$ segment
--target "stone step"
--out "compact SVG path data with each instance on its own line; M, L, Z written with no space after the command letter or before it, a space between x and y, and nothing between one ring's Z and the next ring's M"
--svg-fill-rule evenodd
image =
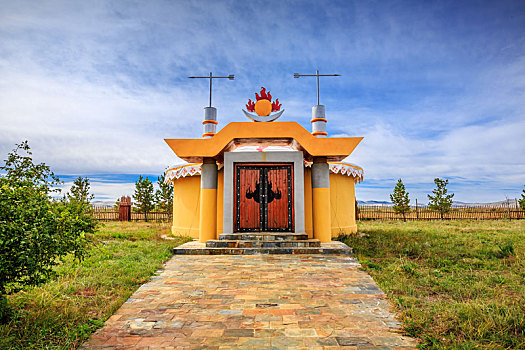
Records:
M229 240L248 241L252 240L271 241L298 240L308 240L308 234L304 233L299 233L283 232L277 233L255 232L246 232L242 233L224 233L219 235L219 240Z
M317 239L309 239L307 240L272 240L268 241L264 240L211 240L206 242L206 247L211 248L296 248L317 247L321 247L320 241Z
M179 255L249 255L272 254L299 254L346 255L352 255L352 249L343 243L339 242L321 243L321 247L292 247L270 248L224 248L206 247L204 243L195 242L195 241L193 242L189 242L173 249L174 254Z

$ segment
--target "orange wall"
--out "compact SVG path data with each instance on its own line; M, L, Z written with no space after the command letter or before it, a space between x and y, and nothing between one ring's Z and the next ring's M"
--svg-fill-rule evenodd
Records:
M195 175L177 179L173 181L174 187L173 218L172 233L178 235L188 235L194 238L199 238L199 228L200 208L199 204L200 194L200 186L201 176ZM223 183L224 172L222 168L218 173L217 204L217 237L223 230L223 192L224 188Z
M173 181L174 187L173 221L172 232L175 234L188 235L194 238L198 238L199 234L199 212L200 176L196 175L178 179ZM345 175L330 173L330 197L332 232L332 237L337 237L340 233L348 234L357 232L357 227L355 219L355 189L353 177ZM304 186L305 230L311 239L313 236L312 213L312 201L311 168L304 168ZM218 173L217 206L217 236L223 232L223 194L224 188L223 184L224 172L222 168Z
M222 169L218 171L218 177L217 200L217 240L219 234L223 233L223 204L224 194L223 196L224 188L224 173L223 169Z
M357 227L355 219L355 190L354 177L340 174L330 173L330 199L331 213L332 237L336 237L341 234L349 234L357 232Z
M312 207L312 196L311 173L311 168L304 168L304 192L305 224L305 230L309 238L313 238L313 230Z
M200 176L188 176L186 177L177 179L173 181L174 186L173 201L173 214L172 233L176 235L183 235L190 236L197 239L199 235L199 218L200 208L199 204L200 192Z
M355 190L354 179L352 176L330 173L330 201L331 213L332 237L336 237L341 234L349 234L357 232L357 227L355 219ZM312 203L311 168L305 168L304 173L305 229L309 236L309 238L313 238Z

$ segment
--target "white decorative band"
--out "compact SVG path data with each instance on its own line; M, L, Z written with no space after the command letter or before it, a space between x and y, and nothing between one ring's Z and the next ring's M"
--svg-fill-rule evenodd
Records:
M194 163L192 164L187 164L172 168L167 170L165 176L165 183L172 181L181 177L192 176L197 174L201 174L202 168L202 163Z
M329 166L329 170L333 173L337 174L339 173L343 175L352 176L354 177L355 181L360 183L364 178L364 172L362 168L356 165L348 163L340 162L328 162ZM312 163L305 160L305 167L311 167Z
M181 177L200 175L202 170L202 163L193 163L191 164L187 164L175 167L167 170L165 176L165 182L167 183ZM364 178L364 172L362 168L356 165L348 163L338 162L329 162L329 169L332 173L345 175L354 177L355 181L360 183ZM304 161L305 167L311 167L312 163L310 162ZM218 169L222 168L222 164L220 164Z

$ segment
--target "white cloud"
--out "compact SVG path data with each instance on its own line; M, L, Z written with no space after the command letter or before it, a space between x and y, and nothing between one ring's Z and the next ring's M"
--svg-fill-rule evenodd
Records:
M326 102L330 129L333 133L366 137L349 160L363 166L371 187L364 183L357 192L371 195L363 199L384 199L390 191L388 181L402 177L422 193L432 186L433 177L453 177L461 196L486 200L500 199L508 188L520 188L524 184L525 142L523 138L525 101L525 43L520 28L513 27L522 17L508 18L502 15L513 9L491 5L476 9L477 18L471 22L462 19L460 13L448 12L447 4L438 6L355 3L329 4L312 1L308 3L196 2L131 3L107 2L24 2L3 1L0 17L0 153L5 154L18 142L28 138L37 160L50 164L55 172L66 174L137 173L158 173L178 160L162 138L199 137L201 133L202 108L207 102L207 81L188 81L187 76L212 71L222 74L236 73L237 80L215 82L214 105L218 107L220 127L231 121L244 121L240 109L263 84L282 102L286 112L281 120L296 120L309 129L310 108L315 99L314 79L291 79L293 72L323 71L343 73L342 78L322 80L321 100ZM96 187L113 195L120 191L106 183ZM451 14L445 19L439 16L441 12Z

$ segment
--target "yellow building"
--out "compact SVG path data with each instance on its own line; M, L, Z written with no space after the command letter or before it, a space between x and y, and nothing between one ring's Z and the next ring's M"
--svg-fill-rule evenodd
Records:
M232 122L216 133L216 111L212 106L205 109L204 133L201 139L165 139L177 156L189 163L167 170L166 181L173 181L174 191L173 218L172 232L198 238L201 243L218 239L219 235L249 232L286 233L305 234L324 243L341 234L355 233L357 229L355 217L355 184L363 180L363 171L359 166L341 162L351 154L362 138L358 137L326 137L326 119L324 115L324 106L314 106L312 119L313 129L312 134L295 122L274 122L285 110L272 114L280 109L280 105L259 103L246 106L257 114L243 111L253 122Z

